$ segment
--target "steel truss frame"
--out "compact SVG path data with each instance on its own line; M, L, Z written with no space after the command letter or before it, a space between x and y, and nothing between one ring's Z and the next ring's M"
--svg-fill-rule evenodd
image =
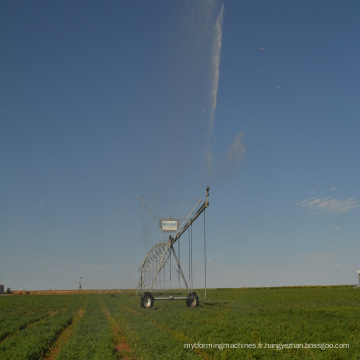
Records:
M197 294L190 289L187 282L175 250L173 246L193 223L209 206L209 193L210 187L208 185L206 191L206 201L199 200L180 226L174 237L169 236L167 240L163 230L162 232L166 241L155 243L147 253L140 267L139 268L140 276L137 288L137 292L146 288L145 274L148 272L155 272L155 274L152 278L151 285L148 291L144 292L141 297L141 303L142 307L149 308L153 306L155 300L186 300L187 306L198 306L199 300ZM150 293L153 289L160 272L169 261L171 261L171 254L174 258L177 266L177 270L181 277L187 290L190 291L186 297L176 297L172 296L164 297L155 297ZM156 218L153 217L148 208L142 199L138 197L154 221L156 222ZM192 215L201 202L201 205L193 216Z

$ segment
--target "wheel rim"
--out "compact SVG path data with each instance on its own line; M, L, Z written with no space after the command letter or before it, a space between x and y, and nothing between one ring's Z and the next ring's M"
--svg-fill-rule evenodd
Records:
M147 308L151 307L151 302L152 302L150 297L148 296L146 296L143 301L144 307Z
M190 306L192 307L196 307L197 301L195 297L191 299L190 300Z
M197 307L199 302L199 300L197 294L194 292L190 293L189 293L187 297L187 305L190 307Z

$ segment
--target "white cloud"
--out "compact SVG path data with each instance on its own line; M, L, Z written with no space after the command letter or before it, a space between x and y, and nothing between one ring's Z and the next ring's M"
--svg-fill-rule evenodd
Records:
M356 208L360 207L360 203L356 201L353 197L345 200L337 199L329 197L323 198L314 197L314 198L307 199L297 204L299 206L314 213L322 214L326 213L331 214L338 214L338 215L347 213L352 210Z
M333 189L332 187L330 191L336 191L336 187L333 187Z
M243 141L244 132L239 132L236 136L233 142L228 155L227 162L227 163L232 165L235 170L237 170L246 151Z
M310 253L303 255L299 257L305 260L310 264L323 266L327 266L335 262L335 261L338 257L338 253L334 252L322 251L323 252Z
M211 154L209 154L208 161L210 171L210 166L213 167L212 172L218 178L226 178L236 173L239 167L246 152L246 148L243 140L244 134L243 132L238 132L235 137L231 143L226 155L214 159L214 167L213 164L213 160Z
M332 225L328 225L329 228L334 230L338 231L342 229L341 227Z

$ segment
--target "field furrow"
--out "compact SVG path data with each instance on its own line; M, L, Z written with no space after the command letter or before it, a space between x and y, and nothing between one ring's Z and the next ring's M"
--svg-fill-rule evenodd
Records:
M123 359L134 360L135 358L133 351L128 342L124 334L121 330L119 325L111 314L107 308L103 307L104 313L109 323L113 338L114 345L116 357L119 359Z
M55 315L40 321L32 326L25 329L1 344L0 349L0 358L5 359L39 359L45 352L58 335L71 321L72 317L69 315L61 315L57 316Z
M60 349L56 358L58 360L70 359L85 360L92 359L105 360L116 359L110 327L105 315L102 310L101 307L100 297L90 295L83 315L79 320L73 332L71 337Z
M67 342L71 337L75 330L78 323L82 317L84 313L84 309L80 308L77 313L72 319L68 326L63 329L56 339L49 348L47 352L41 357L41 360L52 360L56 358L60 350Z

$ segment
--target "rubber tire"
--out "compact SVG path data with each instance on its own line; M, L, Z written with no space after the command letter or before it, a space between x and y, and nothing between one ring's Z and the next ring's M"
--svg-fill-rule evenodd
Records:
M188 293L186 303L188 307L198 307L199 305L199 298L197 294L194 292Z
M154 298L150 292L146 292L141 295L141 306L144 308L149 308L153 307L155 299Z

